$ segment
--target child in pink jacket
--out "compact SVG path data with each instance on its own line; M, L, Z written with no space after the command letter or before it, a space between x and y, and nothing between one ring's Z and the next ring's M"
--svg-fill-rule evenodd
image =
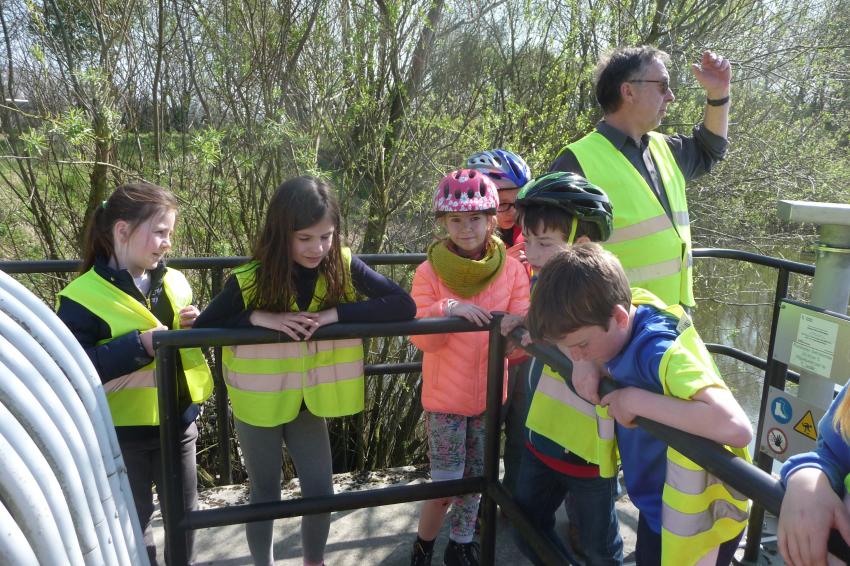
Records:
M499 201L497 187L487 176L478 171L460 169L444 177L437 188L433 208L437 220L449 236L433 243L427 251L428 260L418 268L413 280L412 294L417 306L417 317L460 316L481 326L488 324L491 311L504 311L523 316L529 307L529 287L526 271L520 262L507 255L504 244L493 235ZM488 335L484 332L471 333L413 336L410 341L424 352L422 401L425 412L432 481L442 481L483 474L484 424L483 414L486 406ZM451 534L443 559L447 566L478 564L479 546L473 539L480 493L427 501L423 504L411 565L430 565L434 542L450 505Z

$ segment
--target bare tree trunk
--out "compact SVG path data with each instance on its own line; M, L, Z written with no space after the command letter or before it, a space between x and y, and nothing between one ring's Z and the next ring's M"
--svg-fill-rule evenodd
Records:
M388 185L386 177L387 165L392 162L395 150L401 135L405 109L416 96L427 68L428 57L433 47L436 29L442 14L444 0L436 0L430 7L413 54L408 78L404 85L395 82L390 101L388 125L383 144L383 158L373 166L373 183L369 201L367 224L361 249L361 253L377 253L381 251L386 230L389 213L389 198L391 189ZM382 13L386 15L386 6L379 0Z
M164 21L163 4L163 0L158 0L157 7L157 32L156 57L152 88L152 102L154 113L154 117L153 132L154 130L155 159L157 172L161 171L162 145L161 135L162 131L162 127L161 102L159 98L163 49Z

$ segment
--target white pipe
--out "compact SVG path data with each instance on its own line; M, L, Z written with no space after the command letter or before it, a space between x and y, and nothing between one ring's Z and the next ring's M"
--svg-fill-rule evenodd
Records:
M0 484L0 498L7 507L26 537L40 564L55 565L66 564L67 558L62 541L58 534L58 527L50 511L49 506L36 481L23 461L11 445L4 437L0 436L0 452L3 456L0 460L0 476L3 480Z
M147 565L149 561L138 521L124 464L101 383L87 355L69 330L47 306L6 273L0 271L0 309L8 313L12 318L23 322L27 329L56 362L65 374L81 400L93 422L100 446L104 453L104 463L112 492L115 497L113 510L117 509L117 517L112 517L107 508L107 517L114 520L113 534L117 550L127 549L123 556L119 553L120 564ZM126 544L117 543L126 538Z
M0 564L6 564L20 566L38 566L38 561L32 548L13 517L0 501Z
M93 422L86 407L81 405L81 399L69 382L69 377L57 367L54 361L41 347L37 338L41 338L38 332L43 323L19 301L4 290L0 289L0 313L4 313L0 319L0 332L14 342L28 360L37 363L36 369L51 385L41 388L55 391L52 402L46 405L51 413L54 406L71 408L70 426L83 433L89 431L97 419ZM113 492L122 500L117 477L113 487L107 476L106 462L110 465L116 475L112 454L105 458L101 451L103 446L109 447L105 432L99 436L89 433L81 443L92 451L92 457L88 459L88 469L83 473L88 483L93 482L86 491L88 497L98 497L101 502L89 506L98 532L101 549L106 564L128 566L131 562L124 533L115 504ZM36 393L34 397L39 398L50 393ZM55 336L48 335L54 343L59 341ZM92 471L92 459L98 462ZM46 340L40 339L42 346ZM95 508L100 507L100 514Z
M26 431L6 407L0 404L0 430L4 439L20 457L29 470L44 497L58 528L58 533L62 541L66 554L66 564L80 566L87 564L95 564L96 562L84 560L82 550L76 532L69 505L58 480L47 461L30 435L35 431ZM15 375L10 372L0 364L0 379L15 379ZM89 525L90 534L94 535L91 525ZM23 493L24 498L33 494Z
M83 478L90 478L92 485L86 489L93 522L101 526L98 530L103 551L111 556L107 562L117 561L116 550L107 548L115 545L108 541L111 521L117 525L113 496L96 433L84 406L65 376L53 359L44 352L37 341L0 310L0 333L13 344L32 366L40 379L35 382L24 382L54 417L60 430L66 431L69 443L76 447L76 452L87 460L81 464ZM54 412L53 407L62 406L67 412Z
M117 565L118 561L96 483L96 475L77 426L65 409L63 401L28 360L47 357L42 351L24 347L35 341L27 335L20 336L14 331L12 319L0 311L0 362L8 368L13 379L27 388L35 402L41 406L47 419L51 420L73 462L73 471L63 469L57 465L54 469L61 483L74 517L73 523L83 554L87 556L87 563ZM51 430L45 431L29 428L32 435L51 434ZM22 338L24 350L11 339ZM43 439L39 444L47 444Z

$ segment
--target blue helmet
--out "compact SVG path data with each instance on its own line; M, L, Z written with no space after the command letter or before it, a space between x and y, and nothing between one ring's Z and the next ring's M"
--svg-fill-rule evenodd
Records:
M514 153L503 149L494 149L473 154L467 160L466 165L467 169L476 169L483 172L496 182L503 180L509 181L518 188L522 188L531 178L530 168L522 158Z

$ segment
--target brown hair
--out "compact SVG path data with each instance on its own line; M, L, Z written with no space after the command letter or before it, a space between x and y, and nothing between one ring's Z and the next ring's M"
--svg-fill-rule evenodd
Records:
M294 262L290 253L295 232L311 227L327 217L332 221L335 230L329 252L318 268L327 281L327 292L322 301L322 309L338 305L344 295L347 283L345 266L342 259L339 235L341 217L338 203L329 184L314 177L302 176L289 179L279 186L268 205L265 222L254 247L252 259L259 262L254 281L254 292L250 307L280 312L289 311L297 293L294 280Z
M594 73L595 96L605 115L615 112L620 108L622 101L620 88L623 83L635 78L655 59L660 61L666 65L670 61L669 56L666 52L651 46L641 46L637 47L624 47L618 48L604 55L597 64Z
M592 326L608 327L615 305L621 305L628 310L631 303L631 292L628 281L619 260L612 254L593 242L574 245L552 257L542 270L533 292L528 318L530 333L534 339L556 340L583 327Z
M94 264L97 257L113 258L115 254L115 243L113 239L113 228L116 222L123 221L128 223L132 233L145 221L161 213L177 209L177 201L172 193L160 186L145 182L134 182L118 186L109 198L96 207L84 238L83 260L80 270L81 274L88 271Z
M517 222L527 231L536 234L539 229L559 230L563 234L565 242L571 231L574 216L565 210L550 204L538 203L532 203L517 208ZM594 223L583 220L579 220L577 224L575 239L585 236L595 243L601 240L601 233L599 227Z

